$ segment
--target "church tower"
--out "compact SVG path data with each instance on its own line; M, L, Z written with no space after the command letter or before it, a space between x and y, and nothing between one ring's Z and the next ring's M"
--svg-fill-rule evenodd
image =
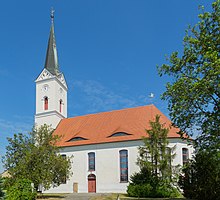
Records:
M46 56L46 59L44 68L36 80L36 108L35 121L35 125L39 126L44 124L51 125L55 129L60 121L62 119L67 117L67 92L68 88L63 74L59 69L58 58L55 38L54 29L54 12L52 9L51 14L51 25L49 38Z

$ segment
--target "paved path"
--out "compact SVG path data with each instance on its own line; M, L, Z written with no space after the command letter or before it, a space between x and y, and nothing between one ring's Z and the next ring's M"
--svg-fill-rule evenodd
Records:
M104 196L102 197L107 196L108 196L111 194L107 194L93 193L71 193L73 194L68 194L65 198L65 200L88 200L93 197L100 196Z

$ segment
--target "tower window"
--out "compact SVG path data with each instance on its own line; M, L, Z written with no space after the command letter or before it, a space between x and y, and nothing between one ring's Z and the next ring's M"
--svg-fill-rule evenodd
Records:
M45 97L44 100L44 110L48 110L48 97Z
M60 99L59 104L60 114L62 111L62 107L63 101L61 100Z
M126 150L121 150L120 152L119 150L120 158L120 182L128 182L128 151Z

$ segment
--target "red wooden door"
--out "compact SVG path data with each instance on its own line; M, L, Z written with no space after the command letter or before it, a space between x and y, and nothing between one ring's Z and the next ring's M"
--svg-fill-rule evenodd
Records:
M88 192L91 193L95 193L96 191L96 176L92 174L91 173L88 177Z

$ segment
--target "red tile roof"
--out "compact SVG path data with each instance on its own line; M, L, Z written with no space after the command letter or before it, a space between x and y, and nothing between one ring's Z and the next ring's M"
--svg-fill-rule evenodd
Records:
M56 144L59 146L74 146L94 144L114 142L118 142L134 140L138 140L142 138L142 136L147 136L145 130L150 128L149 121L154 121L157 114L161 116L160 119L161 123L165 124L165 127L170 127L171 121L161 112L153 105L149 105L147 106L143 106L125 109L99 113L95 114L90 114L61 120L53 134L61 136L61 140ZM179 138L179 135L176 133L180 130L172 127L169 132L168 137L171 138ZM119 132L123 132L128 133L128 135L116 136L112 136L113 134ZM72 139L74 140L75 137L77 139L74 141L69 141ZM78 139L82 138L82 140Z

